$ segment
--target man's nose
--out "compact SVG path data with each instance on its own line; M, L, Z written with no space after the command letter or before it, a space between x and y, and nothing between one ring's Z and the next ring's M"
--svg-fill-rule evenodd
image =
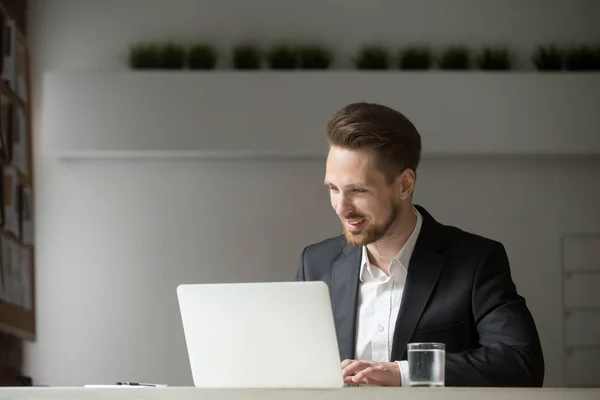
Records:
M340 196L336 207L336 212L339 216L343 217L348 214L352 212L353 208L351 203L346 196Z

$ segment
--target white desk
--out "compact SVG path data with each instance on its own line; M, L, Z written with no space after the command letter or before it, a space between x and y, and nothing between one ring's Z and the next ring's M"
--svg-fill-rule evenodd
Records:
M127 400L144 399L167 400L175 399L180 400L322 400L387 400L391 399L412 400L574 400L600 400L600 389L557 389L545 388L541 389L495 388L351 388L328 390L296 390L256 389L236 390L220 389L212 390L187 387L150 388L27 388L0 388L0 400L22 399L35 400L80 400L94 399Z

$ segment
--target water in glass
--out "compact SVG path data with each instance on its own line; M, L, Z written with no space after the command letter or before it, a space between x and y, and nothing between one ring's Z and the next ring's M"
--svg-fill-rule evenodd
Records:
M415 344L409 345L408 353L409 375L409 386L436 387L444 386L445 376L444 377L445 363L445 350L443 344Z

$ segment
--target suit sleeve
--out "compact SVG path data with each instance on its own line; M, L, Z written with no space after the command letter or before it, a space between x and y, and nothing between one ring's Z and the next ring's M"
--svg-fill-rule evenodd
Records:
M532 316L526 305L525 300L518 294L511 276L509 262L504 246L494 241L492 248L483 258L479 265L475 276L472 295L473 313L481 347L458 353L447 353L446 358L446 386L492 386L541 387L544 379L544 360L538 333Z
M306 247L302 252L300 258L299 265L297 271L295 280L298 281L304 281L305 279L304 266L304 256L306 251Z

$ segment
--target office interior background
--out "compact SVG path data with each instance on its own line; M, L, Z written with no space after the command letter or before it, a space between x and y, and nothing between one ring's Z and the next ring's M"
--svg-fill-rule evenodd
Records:
M381 102L407 114L422 133L424 153L414 198L440 221L501 241L507 249L518 290L525 297L539 329L546 359L546 386L600 386L600 168L600 74L596 72L539 72L530 59L538 45L600 45L599 0L307 0L302 2L267 0L28 0L28 39L30 48L33 151L35 174L35 277L36 341L24 341L22 369L37 385L79 385L130 380L192 385L175 290L180 283L273 281L293 280L303 246L342 232L323 184L326 144L324 135L327 118L343 105L355 101ZM502 43L516 53L514 71L403 71L394 66L388 71L356 71L352 59L362 45L371 43L387 46L394 57L402 46L425 43L437 51L457 42L475 50ZM230 49L248 40L266 48L280 42L322 44L334 50L335 59L328 71L233 71ZM142 41L190 44L207 41L217 46L220 56L216 71L131 71L126 58L131 45ZM276 349L286 363L285 349Z

